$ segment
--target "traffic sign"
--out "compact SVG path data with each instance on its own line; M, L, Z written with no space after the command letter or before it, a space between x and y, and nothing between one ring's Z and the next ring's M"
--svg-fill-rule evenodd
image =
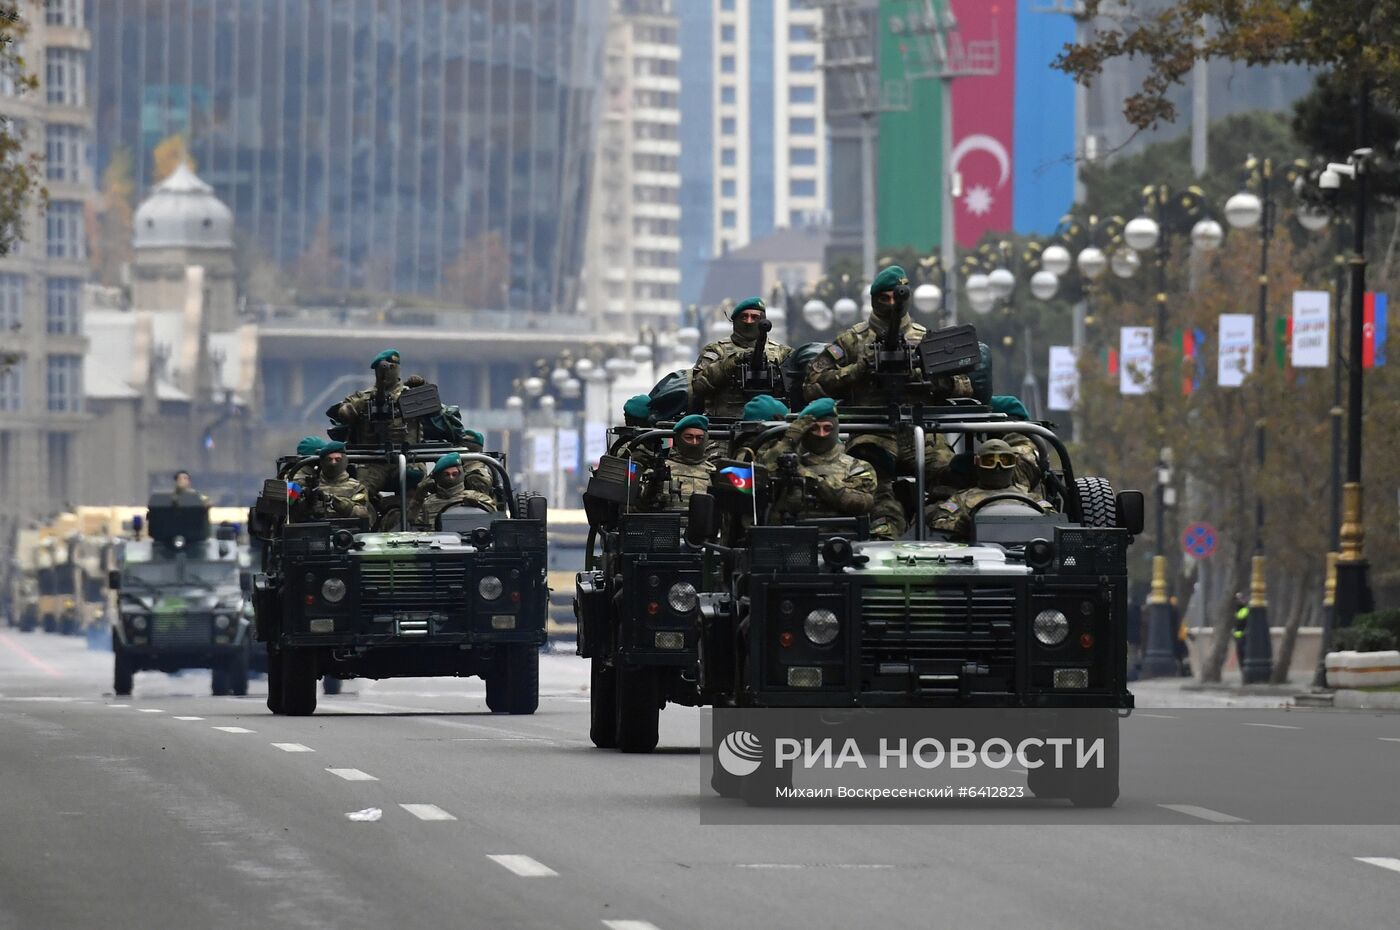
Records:
M1191 524L1183 531L1181 539L1182 548L1185 553L1197 559L1209 558L1215 551L1217 543L1217 533L1214 527L1208 523L1202 521Z

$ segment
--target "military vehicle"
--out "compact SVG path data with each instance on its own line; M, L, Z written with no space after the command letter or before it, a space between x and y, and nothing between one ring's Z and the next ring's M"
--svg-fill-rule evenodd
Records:
M208 505L195 496L164 492L151 495L145 520L132 519L133 537L118 542L118 567L110 572L109 586L118 592L118 609L111 622L114 657L114 693L130 695L135 673L144 670L174 672L191 668L210 668L214 695L246 695L252 627L244 614L245 591L240 583L239 552L235 529L228 527L211 528Z
M546 499L514 494L502 458L446 443L423 443L392 452L351 446L345 457L351 466L396 464L396 488L375 502L379 531L371 531L370 521L356 518L293 522L287 481L300 467L315 465L315 457L279 459L277 478L267 482L248 519L254 534L263 540L262 570L253 578L257 639L267 646L269 708L274 714L307 715L315 712L317 679L328 675L343 679L448 676L479 676L485 680L488 706L492 711L528 715L538 707L538 664L548 613ZM484 463L492 473L498 512L486 512L465 504L442 511L433 530L410 530L403 504L411 472L449 452L457 452L463 461Z

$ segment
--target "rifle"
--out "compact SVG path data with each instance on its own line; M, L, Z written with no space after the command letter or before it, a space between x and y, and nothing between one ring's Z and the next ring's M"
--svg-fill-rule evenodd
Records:
M897 322L903 319L911 293L909 286L900 284L894 288L896 314L894 320L887 327L876 349L873 359L873 372L888 402L892 422L898 418L898 409L903 399L904 393L915 373L913 349L907 344Z
M741 366L741 389L750 398L763 394L777 395L783 384L781 372L768 361L766 354L768 335L772 328L772 322L764 318L760 323L758 335L751 353Z

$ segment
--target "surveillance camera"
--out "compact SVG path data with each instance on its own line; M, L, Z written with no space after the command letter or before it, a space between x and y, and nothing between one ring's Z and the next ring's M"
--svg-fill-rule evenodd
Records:
M1321 190L1336 190L1340 188L1341 178L1339 174L1329 168L1320 174L1318 183Z

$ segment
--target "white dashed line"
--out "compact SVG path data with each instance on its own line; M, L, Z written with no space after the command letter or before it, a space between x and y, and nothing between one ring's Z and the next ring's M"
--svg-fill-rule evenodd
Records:
M737 864L736 868L760 870L787 870L816 869L867 870L884 870L897 868L892 864L831 863L751 863L749 864Z
M1180 719L1173 715L1142 713L1137 713L1133 716L1158 719Z
M311 748L299 743L288 743L274 742L271 745L285 752L296 753L304 753L315 752Z
M1355 857L1357 861L1393 871L1400 872L1400 858L1384 857Z
M109 704L105 706L112 708L128 708L131 706L128 704Z
M327 772L348 781L378 781L377 777L368 774L360 770L352 768L326 768Z
M248 734L253 733L256 731L236 726L213 726L212 729L223 732L235 734Z
M1381 741L1400 742L1400 738L1394 737L1380 737L1379 740Z
M1244 723L1241 725L1252 727L1291 730L1297 730L1302 727L1287 725L1283 725L1263 723Z
M147 708L138 708L139 712L144 713L150 713L155 714L164 713L163 709Z
M183 721L203 721L205 718L197 716L176 716L171 719Z
M488 858L520 877L544 877L557 876L558 873L529 856L521 855L488 855ZM603 921L605 925L623 930L633 927L651 926L626 921L614 922Z
M1247 820L1217 811L1195 805L1159 804L1159 807L1207 821L1222 824L1249 823Z
M660 930L655 925L645 921L635 920L603 920L603 925L611 930Z
M418 804L400 803L400 807L417 818L424 821L454 821L458 818L433 804Z

